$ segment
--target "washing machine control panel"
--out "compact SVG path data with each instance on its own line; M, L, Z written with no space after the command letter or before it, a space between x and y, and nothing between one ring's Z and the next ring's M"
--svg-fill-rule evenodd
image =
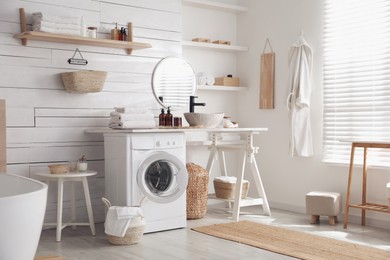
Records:
M165 135L163 136L155 136L154 139L155 148L160 149L165 149L174 148L183 147L184 145L183 137L179 135Z

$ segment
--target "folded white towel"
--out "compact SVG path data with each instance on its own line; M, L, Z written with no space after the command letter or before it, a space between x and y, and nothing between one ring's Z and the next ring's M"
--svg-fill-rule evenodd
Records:
M108 209L105 222L104 225L105 229L105 233L109 235L121 237L125 237L124 236L132 220L132 218L138 217L142 217L142 212L140 208L138 207L123 207L113 206ZM118 215L118 211L119 211L121 215ZM133 214L126 214L130 212Z
M118 121L141 121L154 120L154 116L151 112L138 114L121 113L113 111L110 114L111 119Z
M109 123L109 127L111 128L118 129L125 129L130 128L128 129L143 128L152 128L156 127L155 121L153 120L149 120L145 121L127 121L116 123L113 122Z
M140 114L149 113L149 112L146 108L142 107L115 107L115 112L123 113L134 114Z
M60 30L64 29L67 30L71 30L80 31L80 25L71 24L55 23L42 20L40 24L38 24L32 25L32 29L35 31L38 31L42 29L40 28L50 28Z
M41 21L45 21L54 23L71 24L76 25L80 25L81 23L81 17L68 17L58 16L46 15L48 14L43 15L42 12L35 12L33 13L32 14L32 25L36 25L41 23Z
M80 30L61 29L60 29L48 27L43 27L41 26L39 30L39 31L44 32L60 34L72 35L76 36L80 36Z

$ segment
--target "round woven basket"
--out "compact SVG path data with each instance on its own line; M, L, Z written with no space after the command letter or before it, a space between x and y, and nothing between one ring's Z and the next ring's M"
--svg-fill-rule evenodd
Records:
M67 173L69 170L68 164L51 164L53 165L48 165L51 174L60 174Z
M188 184L186 194L187 196L186 201L187 205L186 207L187 219L198 219L203 217L206 213L207 208L208 192L208 184L209 178L208 171L200 166L193 163L187 163L186 166L188 174Z

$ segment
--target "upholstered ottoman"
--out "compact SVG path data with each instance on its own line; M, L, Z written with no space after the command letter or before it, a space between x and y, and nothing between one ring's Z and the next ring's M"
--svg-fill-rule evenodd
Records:
M311 224L315 224L319 223L319 216L328 216L328 221L329 225L335 225L338 221L337 216L341 211L341 197L340 193L332 192L327 192L313 191L306 194L306 213L311 216Z

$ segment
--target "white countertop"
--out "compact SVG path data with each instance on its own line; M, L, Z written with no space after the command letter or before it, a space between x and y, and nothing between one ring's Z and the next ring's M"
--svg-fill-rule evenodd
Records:
M139 129L113 129L106 127L101 127L99 128L95 128L85 129L85 133L90 134L94 134L117 133L158 133L181 132L204 132L227 133L256 133L268 131L268 128L201 128L191 127L173 128L175 127L169 128L161 128Z

